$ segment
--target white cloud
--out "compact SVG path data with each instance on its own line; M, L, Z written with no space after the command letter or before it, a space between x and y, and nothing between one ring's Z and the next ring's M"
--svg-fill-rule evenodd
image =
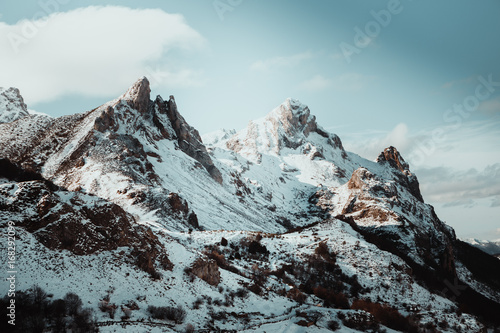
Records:
M311 52L306 52L302 53L289 56L276 57L264 60L256 61L251 65L250 69L256 71L267 71L279 67L293 67L299 65L302 61L307 60L312 58L313 56Z
M197 87L204 86L207 80L203 75L203 71L198 71L187 69L180 70L176 72L169 71L158 67L155 68L147 66L145 74L148 78L152 87L165 86L171 88L176 88Z
M500 151L498 145L500 138L500 120L488 119L483 121L465 121L458 126L445 124L440 127L432 128L416 133L412 133L405 124L400 124L387 133L379 131L368 133L346 133L342 135L345 148L369 159L375 159L384 148L391 145L395 146L402 154L405 159L410 165L411 169L428 168L443 166L455 167L463 170L474 169L482 169L489 165L500 163Z
M329 79L324 77L323 76L318 74L313 77L312 78L305 81L300 84L299 88L302 89L310 91L320 91L326 89L332 85L332 80Z
M500 163L487 166L482 170L473 169L465 170L461 170L451 167L423 168L416 171L420 181L422 193L431 201L437 203L444 203L446 207L461 206L469 206L473 205L475 200L488 198L492 200L491 207L495 207L494 203L497 201L500 195Z
M446 126L439 128L440 140L433 139L433 129L422 133L411 133L404 123L399 124L389 132L358 133L344 136L343 143L347 150L353 151L368 159L375 159L384 148L391 145L395 146L410 165L410 169L418 176L424 198L432 203L441 204L445 207L471 207L477 204L478 200L486 200L488 207L500 207L500 157L498 143L500 139L500 121L485 120L465 122L458 127Z
M99 7L92 6L61 13L53 13L43 20L33 21L24 20L12 25L0 22L0 35L9 37L0 39L0 81L0 86L17 86L29 104L53 100L66 94L75 93L91 96L112 96L120 93L140 76L147 75L148 64L159 62L165 55L174 50L187 51L202 48L206 43L203 37L188 25L181 15L167 13L158 9L133 9L115 6ZM199 83L198 74L192 70L180 68L161 68L169 84L190 85Z
M393 128L390 132L360 133L355 133L345 137L344 142L346 149L354 152L366 158L374 160L384 149L390 146L394 146L401 152L407 151L412 145L414 138L410 135L408 127L405 123L400 123Z

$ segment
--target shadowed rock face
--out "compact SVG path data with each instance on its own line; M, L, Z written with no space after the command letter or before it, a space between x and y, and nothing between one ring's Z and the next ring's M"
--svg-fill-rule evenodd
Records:
M171 96L168 102L163 103L164 108L160 108L160 112L165 112L169 119L177 137L178 144L182 151L202 164L214 180L215 180L220 184L222 184L222 174L215 166L207 151L207 150L203 143L200 135L198 131L189 125L178 111L174 96Z
M0 179L10 180L0 184L0 215L2 219L15 221L15 225L23 228L34 235L43 245L52 250L68 250L77 255L89 255L97 252L115 250L119 247L130 247L130 255L138 266L146 272L153 273L157 262L163 267L171 267L170 263L163 247L156 236L146 227L136 224L134 218L117 205L100 198L78 192L69 192L56 187L39 175L32 172L28 172L10 163L8 172L4 168L0 174ZM3 161L3 165L9 162Z
M146 77L142 77L130 88L124 96L124 99L126 99L131 107L137 110L142 114L146 114L149 110L150 102L151 104L150 97L150 93L151 91L149 82Z
M346 187L352 191L342 211L341 219L347 216L351 225L364 235L369 237L373 243L400 256L412 261L416 258L422 259L425 264L431 267L444 276L451 277L456 275L452 244L456 237L437 217L432 206L424 204L421 196L417 179L409 170L409 166L394 147L389 147L380 154L377 160L379 164L386 165L393 170L394 178L393 182L388 182L362 167L354 171ZM402 194L406 190L411 196ZM368 220L372 225L364 225ZM423 267L421 262L418 267ZM398 226L390 225L394 223Z

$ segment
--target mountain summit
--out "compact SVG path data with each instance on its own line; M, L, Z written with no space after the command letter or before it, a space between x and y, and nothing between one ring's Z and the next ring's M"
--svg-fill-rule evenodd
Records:
M5 89L0 87L0 123L5 123L14 121L20 118L25 117L29 115L26 104L24 102L23 98L20 93L19 89L10 87L12 88Z
M270 154L279 155L286 154L292 150L297 151L301 150L306 153L310 153L312 158L318 157L324 159L324 151L333 158L333 155L340 155L346 157L342 144L338 136L328 133L317 125L315 116L311 115L309 108L305 105L296 100L290 98L269 113L266 117L250 122L247 128L237 133L226 142L226 147L252 160L253 162L260 163L262 159L262 154Z
M29 116L10 117L0 125L0 226L5 234L15 229L18 276L16 287L20 294L19 302L29 302L31 293L44 296L32 283L43 287L53 298L42 298L40 307L51 310L59 299L75 299L75 292L91 310L24 312L21 331L33 331L32 323L37 323L47 330L55 329L56 323L74 326L81 322L108 331L126 329L144 333L156 329L174 333L182 330L259 332L283 330L309 332L386 330L405 332L478 332L500 326L500 260L457 239L453 229L440 220L432 207L423 201L417 178L395 147L388 147L372 162L345 150L339 137L321 128L307 106L291 98L240 131L223 131L207 136L206 143L182 115L174 97L151 99L149 81L143 76L121 96L90 111L57 118ZM8 90L9 110L26 110L18 91ZM85 322L93 309L97 323ZM0 247L0 256L8 257L7 247ZM4 297L0 303L7 308L9 300Z
M130 106L134 109L138 111L142 114L146 113L148 111L150 102L150 92L151 92L149 80L145 77L141 77L133 86L131 86L128 90L121 98L122 99L130 102Z

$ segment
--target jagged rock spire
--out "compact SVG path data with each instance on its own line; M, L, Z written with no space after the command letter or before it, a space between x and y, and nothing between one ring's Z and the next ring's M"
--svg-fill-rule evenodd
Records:
M137 110L142 114L147 113L150 102L150 94L151 90L149 81L146 77L142 77L133 84L129 89L122 97L122 99L127 100L133 108Z
M424 201L419 188L419 184L418 180L416 176L410 172L409 165L403 158L395 147L391 146L380 153L376 161L380 164L388 163L391 167L396 169L400 171L404 175L401 175L400 179L403 185L405 185L415 198L422 202Z
M387 148L382 152L381 152L377 159L377 163L380 163L387 162L392 166L397 169L399 169L402 173L406 174L409 173L409 167L408 163L404 160L396 148L392 146L391 146Z

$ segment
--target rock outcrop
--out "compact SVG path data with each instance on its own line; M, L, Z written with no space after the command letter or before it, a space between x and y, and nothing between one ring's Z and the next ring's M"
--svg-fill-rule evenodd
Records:
M38 241L48 248L54 250L67 250L77 255L88 255L98 252L115 250L120 247L126 247L130 249L129 256L143 270L152 274L155 270L155 265L160 264L164 269L171 266L163 246L149 228L136 224L135 219L120 207L103 199L90 195L77 192L69 192L54 185L36 173L26 171L5 160L1 160L0 179L5 181L0 183L0 216L2 221L14 221L17 227L21 227L33 234Z
M380 153L377 159L377 163L390 165L394 169L398 170L402 173L398 175L403 185L407 187L410 193L412 193L418 200L422 202L424 201L420 191L419 184L416 176L410 172L409 165L402 157L395 147L391 146Z
M192 274L203 280L209 284L213 286L218 286L221 280L220 273L217 263L213 260L199 257L193 264L191 268Z
M144 114L148 113L150 104L152 103L150 99L150 94L151 90L149 81L146 77L142 77L131 86L128 90L120 99L126 100L133 109L135 109L144 115Z

